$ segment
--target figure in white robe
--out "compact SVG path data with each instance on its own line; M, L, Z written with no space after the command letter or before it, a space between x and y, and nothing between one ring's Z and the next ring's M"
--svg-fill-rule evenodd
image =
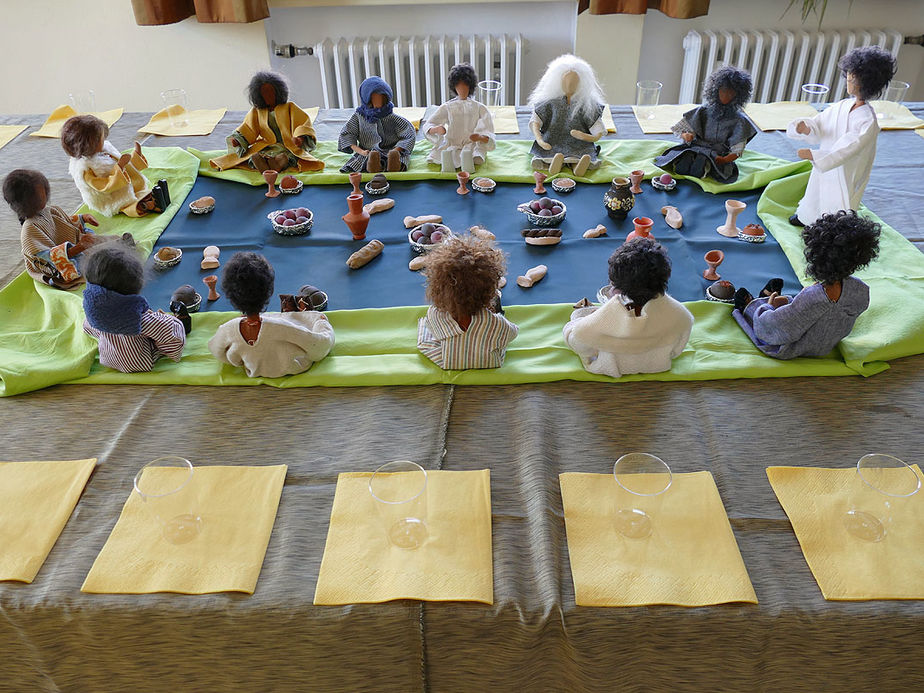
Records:
M858 106L856 99L850 98L833 104L813 118L794 120L788 127L787 136L820 146L817 150L811 150L812 170L805 193L794 214L803 225L813 224L821 215L842 210L857 210L868 182L876 151L877 136L880 130L874 110L868 102Z
M451 152L454 168L463 167L463 152L470 152L474 165L478 166L484 163L487 153L495 148L495 138L493 118L486 106L471 98L458 96L441 105L421 130L432 144L433 148L427 159L429 163L441 164L444 151ZM473 141L472 134L488 139ZM439 129L445 129L445 134L440 134Z

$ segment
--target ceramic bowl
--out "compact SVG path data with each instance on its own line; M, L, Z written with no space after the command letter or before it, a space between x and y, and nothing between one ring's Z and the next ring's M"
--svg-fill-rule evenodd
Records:
M418 253L424 253L439 244L424 244L417 241L413 240L412 236L415 231L421 228L422 225L417 225L408 232L408 241L413 250ZM443 236L444 241L453 235L452 231L446 225L438 223L434 225L443 229L444 237Z
M298 223L290 226L286 226L276 223L275 218L287 210L276 210L267 215L268 220L270 221L275 232L281 235L287 236L304 235L309 233L313 224L313 212L308 209L308 219L306 222Z
M497 184L494 180L482 176L478 176L470 180L471 187L478 192L486 193L490 193L494 191L497 185Z
M365 184L364 188L367 194L374 196L378 196L383 195L389 191L390 187L390 183L386 182L385 186L379 188L375 188L371 187L371 180Z
M530 224L540 227L554 227L559 226L566 216L567 208L564 203L556 199L550 198L556 204L562 208L562 212L558 214L549 216L541 216L532 212L529 208L529 202L518 205L517 210L526 214Z
M550 183L550 186L558 193L565 194L572 192L576 187L576 182L569 178L557 178Z
M291 188L285 188L280 185L276 185L276 188L283 194L291 195L296 194L301 192L304 187L303 181L297 180L296 186Z
M154 255L154 268L161 270L176 266L182 260L182 250L178 248L168 247L161 247Z
M323 296L323 300L319 303L316 304L312 301L313 309L317 311L323 311L327 309L328 305L328 295L324 292L319 290L318 292Z
M732 291L730 297L726 298L721 298L714 296L711 292L712 287L719 282L715 282L706 289L705 294L707 299L711 301L724 303L729 304L734 304L734 294L735 290L732 284Z
M659 176L656 176L651 179L651 184L656 190L663 191L670 191L676 188L677 184L677 179L673 178L669 184L665 184L660 181Z
M599 288L596 294L596 298L598 303L603 304L612 298L612 293L613 289L612 285L608 283Z
M198 312L200 307L202 298L200 294L197 291L195 300L193 303L186 305L187 311L189 313L193 313Z
M215 208L215 200L211 197L211 203L201 204L202 201L209 199L209 196L207 196L193 201L194 202L189 203L189 208L191 213L200 215L212 212Z
M766 233L762 226L755 224L748 224L745 228L738 231L737 237L740 239L750 243L763 243L766 239ZM755 234L751 234L744 231L749 228L760 231L763 233Z

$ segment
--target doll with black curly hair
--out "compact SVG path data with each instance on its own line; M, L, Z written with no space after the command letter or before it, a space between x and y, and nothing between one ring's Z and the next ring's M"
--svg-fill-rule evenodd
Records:
M445 157L451 157L452 166L471 172L485 161L488 151L495 149L495 138L493 118L487 107L472 98L478 82L478 78L473 67L466 62L452 66L448 78L449 89L457 96L440 106L421 129L427 139L434 145L427 159L430 163L441 164Z
M738 166L734 163L743 153L746 145L759 131L744 112L744 107L751 98L752 80L749 72L730 66L724 66L712 73L703 84L703 105L686 112L681 120L673 126L672 132L682 139L683 143L667 150L654 160L656 165L673 173L698 178L711 177L721 183L731 183L738 179Z
M806 274L818 282L805 288L793 298L782 295L783 279L771 279L756 300L746 288L739 288L735 295L735 308L732 315L754 344L766 355L780 359L790 359L802 356L825 356L851 331L858 317L869 305L869 287L852 274L868 265L878 254L881 225L850 211L822 215L815 223L803 228L804 254L807 262Z
M878 96L886 87L896 72L896 59L887 51L877 46L867 46L854 49L843 56L837 64L846 78L848 98L831 105L813 118L794 120L788 127L787 136L819 145L818 149L800 148L797 153L800 158L812 161L812 171L803 197L790 221L795 225L811 224L822 215L842 210L857 210L869 179L876 151L876 141L880 130L874 109L868 102Z
M600 306L589 306L576 309L563 329L565 343L578 354L586 371L616 377L628 374L661 372L671 369L671 361L683 352L691 333L694 317L681 303L666 293L671 271L671 263L665 248L652 238L637 238L623 244L609 257L609 275L612 297Z
M249 377L264 377L271 378L304 372L329 353L334 344L334 332L325 315L317 311L304 311L277 313L264 313L274 290L275 273L272 266L262 255L252 252L237 252L225 265L222 275L222 289L229 302L244 315L221 325L208 343L209 350L220 362L243 368Z
M427 279L426 296L430 304L426 316L418 321L418 350L442 369L496 368L503 365L507 346L517 335L518 327L496 312L499 283L506 270L505 254L491 242L473 235L450 237L427 254L424 270Z
M144 297L140 295L144 282L144 267L128 237L122 240L100 244L89 252L83 268L87 283L83 296L83 304L86 317L83 327L85 332L99 341L99 364L124 372L143 372L152 370L157 360L163 356L179 362L185 343L186 333L182 322L172 315L152 310Z
M289 99L289 87L283 75L269 71L259 71L252 78L246 91L252 107L244 121L227 139L228 153L209 161L212 166L220 170L231 168L251 168L261 172L267 170L283 171L294 167L301 172L322 170L325 164L310 153L318 142L309 115Z

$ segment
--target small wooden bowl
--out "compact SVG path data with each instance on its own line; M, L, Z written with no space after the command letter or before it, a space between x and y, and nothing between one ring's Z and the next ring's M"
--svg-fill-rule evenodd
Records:
M176 266L182 260L182 250L178 248L168 247L161 247L154 255L154 265L155 269L162 270Z

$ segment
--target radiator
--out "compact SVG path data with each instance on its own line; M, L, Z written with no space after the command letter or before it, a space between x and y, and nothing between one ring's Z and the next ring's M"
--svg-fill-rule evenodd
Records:
M717 67L728 64L748 70L752 75L754 86L752 101L764 103L787 100L801 100L801 85L808 83L821 83L830 87L826 101L836 101L846 97L846 81L837 68L838 58L857 46L879 45L896 56L903 41L902 33L894 30L870 30L811 32L726 30L722 31L689 31L683 39L684 57L678 103L697 103L701 102L702 82Z
M459 62L470 62L482 80L491 79L502 83L501 105L519 105L523 97L521 83L521 69L525 42L520 34L499 36L485 35L451 36L374 37L339 39L326 39L313 47L312 54L319 60L323 95L325 108L353 108L357 106L359 84L369 75L380 75L393 87L395 106L425 106L442 103L452 97L448 88L447 79L450 68Z

